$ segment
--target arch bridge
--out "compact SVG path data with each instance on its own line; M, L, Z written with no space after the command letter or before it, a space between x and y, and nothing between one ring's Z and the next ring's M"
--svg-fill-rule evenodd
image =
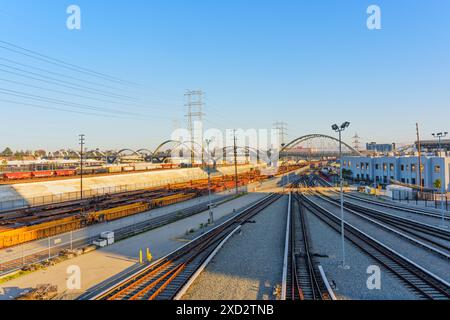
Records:
M280 153L280 158L286 160L317 160L335 158L339 157L339 141L337 138L323 134L309 134L297 138L282 147ZM358 156L362 154L350 145L342 141L342 154L348 156Z

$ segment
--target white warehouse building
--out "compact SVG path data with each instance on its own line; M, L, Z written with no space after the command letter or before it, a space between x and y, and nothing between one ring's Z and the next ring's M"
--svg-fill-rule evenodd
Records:
M343 158L343 169L351 170L353 179L359 180L372 181L375 185L388 184L393 180L412 185L419 185L418 176L419 159L418 156L383 156L379 157L363 156L349 156ZM437 179L444 183L446 190L450 191L450 157L438 156L421 156L422 172L422 185L426 188L433 188Z

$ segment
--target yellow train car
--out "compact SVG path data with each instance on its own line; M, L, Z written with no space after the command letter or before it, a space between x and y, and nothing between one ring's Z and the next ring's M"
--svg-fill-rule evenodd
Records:
M152 200L151 202L151 206L152 208L165 206L173 204L184 201L189 200L197 196L196 195L195 193L190 193L188 194L178 194L164 197Z
M0 249L15 246L27 242L49 237L81 228L85 226L85 221L79 217L74 216L43 223L36 225L23 227L12 229L4 228L6 229L0 229Z
M87 216L80 216L78 215L55 220L31 226L21 227L13 229L8 227L0 228L0 249L15 246L24 243L53 236L85 227L91 224L115 220L143 212L155 208L177 203L191 199L195 197L196 193L178 194L154 199L149 202L140 202L109 209L88 213Z
M118 219L139 213L143 212L149 209L150 205L148 203L141 202L137 203L99 211L91 213L89 215L88 221L91 223L99 222L110 221Z

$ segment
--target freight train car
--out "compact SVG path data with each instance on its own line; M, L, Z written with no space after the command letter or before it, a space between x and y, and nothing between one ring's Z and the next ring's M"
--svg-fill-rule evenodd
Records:
M111 221L129 216L155 208L172 204L191 199L195 197L196 193L178 194L135 203L121 206L114 208L91 212L81 215L76 215L38 224L16 228L10 227L0 227L0 249L11 247L24 243L79 229L90 225L107 221Z
M0 229L0 249L10 247L31 241L48 237L67 232L81 228L85 226L85 221L76 216L69 217L35 225L22 227L13 229L8 227Z
M3 178L6 180L14 180L31 179L32 177L32 172L15 172L13 173L5 173L3 174Z

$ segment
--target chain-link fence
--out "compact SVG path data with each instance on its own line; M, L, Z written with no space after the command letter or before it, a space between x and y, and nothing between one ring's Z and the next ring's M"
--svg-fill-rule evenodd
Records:
M107 194L112 194L124 192L133 191L149 188L161 187L173 184L182 183L194 180L206 179L208 174L204 173L205 174L185 176L180 178L164 179L147 183L141 183L100 188L83 190L83 198L90 198ZM73 201L81 199L81 192L69 192L57 194L45 195L36 197L24 198L17 198L5 200L0 202L0 212L15 209L58 203L69 201Z
M404 190L392 190L392 200L400 202L413 204L437 209L441 209L443 204L446 211L450 210L448 195L446 194L443 195L439 193L429 192L424 192Z

